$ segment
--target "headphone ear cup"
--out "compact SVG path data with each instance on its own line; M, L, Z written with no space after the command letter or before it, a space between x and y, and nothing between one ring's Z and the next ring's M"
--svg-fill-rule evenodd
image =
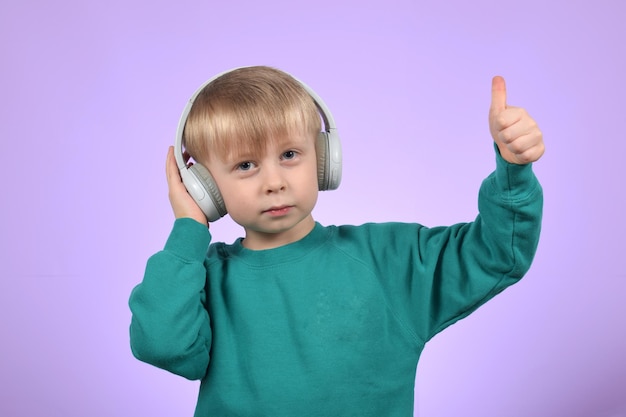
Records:
M328 143L327 136L325 132L320 132L316 141L317 170L318 178L318 188L321 192L327 189L327 178L326 173L328 170L327 163L328 159Z
M318 188L320 191L333 190L337 189L341 181L342 173L342 155L340 142L336 133L332 130L327 132L320 132L317 139L316 144L318 179Z
M215 221L224 216L227 212L222 196L210 172L201 164L196 163L181 171L181 175L183 182L189 193L201 209L209 222Z

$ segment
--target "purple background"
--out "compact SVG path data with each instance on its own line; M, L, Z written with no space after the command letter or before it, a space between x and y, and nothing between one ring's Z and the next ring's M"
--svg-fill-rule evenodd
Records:
M331 108L340 130L344 152L344 178L340 190L321 194L314 216L324 224L391 220L420 222L431 226L469 220L475 216L477 188L495 164L487 124L491 75L502 74L508 80L509 104L523 106L540 122L548 152L534 167L545 189L544 229L536 260L526 279L435 338L426 348L418 368L415 415L425 417L491 416L626 417L626 268L624 264L626 149L624 126L626 13L620 0L439 1L226 1L216 4L206 1L9 1L0 5L2 198L0 270L0 415L10 417L192 416L198 382L190 382L134 360L128 346L128 295L141 278L147 257L162 247L172 224L164 174L164 160L185 102L198 85L215 73L240 65L267 64L289 71L314 88ZM228 218L211 226L216 239L230 241L241 232Z

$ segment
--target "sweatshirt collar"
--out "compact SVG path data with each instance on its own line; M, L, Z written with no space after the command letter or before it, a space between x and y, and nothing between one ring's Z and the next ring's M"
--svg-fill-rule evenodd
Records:
M313 229L305 236L301 239L286 245L270 249L260 250L253 250L245 248L242 244L243 238L238 238L232 245L224 245L223 250L223 256L237 259L246 263L255 266L266 267L270 265L291 261L308 256L319 247L328 239L330 231L316 221Z

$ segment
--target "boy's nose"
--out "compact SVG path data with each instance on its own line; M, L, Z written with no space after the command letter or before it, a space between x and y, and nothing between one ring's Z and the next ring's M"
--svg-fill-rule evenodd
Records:
M284 172L281 172L280 167L266 166L265 179L265 183L264 185L266 193L271 193L280 191L284 191L286 188L286 182L284 176Z

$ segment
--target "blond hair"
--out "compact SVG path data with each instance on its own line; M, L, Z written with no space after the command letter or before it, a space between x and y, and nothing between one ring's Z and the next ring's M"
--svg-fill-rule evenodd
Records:
M238 68L217 78L207 85L196 98L187 119L183 136L183 144L195 161L206 162L212 153L223 160L234 155L249 153L256 155L263 153L270 141L282 140L292 135L301 134L315 138L321 130L321 119L314 101L303 86L291 76L277 69L263 66Z

